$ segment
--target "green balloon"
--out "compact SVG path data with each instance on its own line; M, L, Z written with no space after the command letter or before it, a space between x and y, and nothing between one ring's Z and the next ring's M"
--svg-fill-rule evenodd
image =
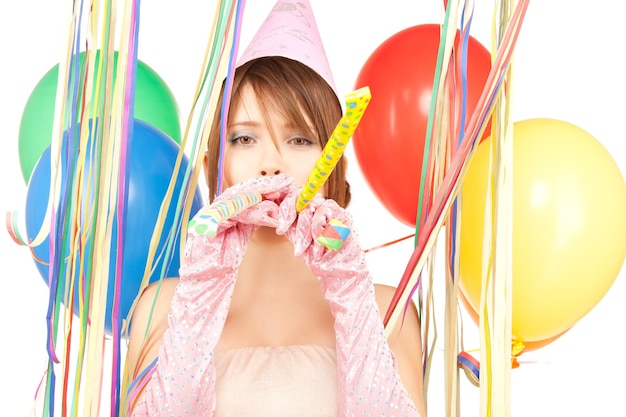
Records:
M20 166L24 180L28 182L35 165L43 153L51 143L58 78L59 65L57 64L44 75L34 88L25 105L20 123L18 141L18 147ZM173 93L164 81L153 69L138 59L135 79L134 118L147 123L163 132L180 145L182 134L179 108ZM79 63L84 74L85 53L79 55ZM115 81L115 71L117 64L118 52L115 52L113 67L114 73L113 80ZM82 87L84 83L84 76L79 86ZM76 102L77 108L81 106Z

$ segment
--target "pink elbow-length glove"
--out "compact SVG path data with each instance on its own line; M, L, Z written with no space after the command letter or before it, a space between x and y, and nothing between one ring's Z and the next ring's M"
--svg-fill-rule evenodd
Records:
M222 331L229 308L238 269L255 225L276 227L278 203L287 192L292 180L284 175L247 181L227 190L208 208L200 211L190 224L184 263L180 270L180 282L175 291L169 316L169 328L165 333L155 370L132 410L132 417L155 416L212 416L215 408L215 380L214 351ZM250 193L261 194L262 201L219 223L215 236L206 236L202 217L214 207Z
M349 213L334 201L317 195L305 209L295 218L295 203L299 193L293 192L281 203L278 233L285 233L294 246L296 255L303 259L321 283L325 296L335 320L334 324L336 343L339 394L340 402L339 407L341 416L420 416L400 379L395 358L386 340L383 323L375 297L373 281L366 264L365 255L359 243L357 234L352 230L338 250L331 250L316 241L329 225L331 219L338 220L348 228L352 229L352 219Z

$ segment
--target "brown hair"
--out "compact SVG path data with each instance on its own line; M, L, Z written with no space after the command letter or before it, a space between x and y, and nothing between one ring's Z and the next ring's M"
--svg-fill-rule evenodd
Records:
M299 62L285 57L273 56L259 58L246 63L236 69L233 81L230 106L231 110L240 103L243 87L247 85L251 86L256 96L262 98L260 101L261 109L267 121L270 109L278 112L305 132L317 138L322 147L326 144L342 114L341 106L333 90L323 78L307 66ZM209 135L208 144L208 157L207 178L210 202L216 197L218 178L218 165L220 154L221 105L224 86L222 91ZM327 196L337 202L340 206L346 207L351 200L350 187L346 179L347 168L346 157L342 157L325 184ZM307 116L316 131L311 132L307 120Z

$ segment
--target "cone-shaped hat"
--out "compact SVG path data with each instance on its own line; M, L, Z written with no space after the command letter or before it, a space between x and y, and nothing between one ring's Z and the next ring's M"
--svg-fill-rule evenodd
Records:
M337 95L336 88L310 3L308 0L289 1L285 0L278 0L266 19L257 32L248 46L239 59L237 67L256 58L268 56L281 56L296 60L308 66L320 75L331 87Z

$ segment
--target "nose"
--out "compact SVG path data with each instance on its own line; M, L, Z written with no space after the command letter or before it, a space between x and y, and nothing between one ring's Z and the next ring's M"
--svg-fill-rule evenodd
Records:
M261 175L263 176L272 175L276 175L280 174L280 170L278 169L271 169L267 170L263 169L265 170L261 170Z
M282 156L280 150L275 142L269 140L264 142L263 150L259 166L259 172L261 176L270 176L279 175L282 171Z

